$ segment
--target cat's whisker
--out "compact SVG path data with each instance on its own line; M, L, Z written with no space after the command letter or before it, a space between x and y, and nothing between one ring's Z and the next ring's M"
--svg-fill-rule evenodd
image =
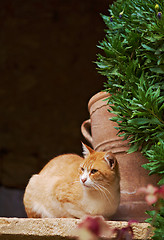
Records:
M101 191L104 193L104 194L107 200L110 205L111 207L112 205L111 200L107 194L107 192L106 194L104 190Z
M101 190L101 186L100 188L96 183L95 186L96 184L96 189L100 191L99 192L103 198L104 198L104 197L108 199L107 195L106 194L102 188Z
M99 190L98 191L103 199L104 197L104 195L101 189L94 183L94 185L92 185L95 190Z
M110 205L111 206L110 200L108 198L106 194L100 187L96 186L93 187L99 192L99 193L103 201L104 198L106 198ZM105 203L105 207L107 205L106 201Z
M109 185L107 186L111 187L111 183L105 182L105 185Z
M113 201L113 197L110 191L108 190L110 189L105 188L103 185L99 184L99 186L109 193L110 196Z
M72 182L69 184L79 183L80 180L77 180Z
M109 197L107 195L104 190L100 188L102 193L103 193L105 197L107 200L107 201L110 205L111 207L112 205L112 204ZM106 202L106 204L107 204L107 203Z
M111 186L111 183L107 183L106 181L106 185Z
M106 189L107 191L107 189L99 184L97 184L94 182L95 185L100 191L101 192L103 193L107 200L110 204L112 206L111 200L110 199L105 192ZM103 188L104 188L104 189L103 190Z

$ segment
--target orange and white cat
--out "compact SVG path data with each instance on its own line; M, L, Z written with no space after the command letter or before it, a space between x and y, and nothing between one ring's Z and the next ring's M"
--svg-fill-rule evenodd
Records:
M25 190L24 201L25 208L28 217L40 217L44 218L61 217L70 217L81 218L87 215L101 215L105 217L110 217L115 213L118 207L120 199L120 178L118 164L114 155L110 152L97 152L86 145L82 143L84 158L74 154L67 154L61 155L53 159L42 169L40 173L32 176Z

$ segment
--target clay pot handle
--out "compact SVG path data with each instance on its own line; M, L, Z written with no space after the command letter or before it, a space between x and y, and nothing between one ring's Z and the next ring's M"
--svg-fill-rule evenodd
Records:
M81 126L81 131L83 135L90 144L92 145L93 140L90 131L91 133L91 119L87 119L89 120L84 121Z

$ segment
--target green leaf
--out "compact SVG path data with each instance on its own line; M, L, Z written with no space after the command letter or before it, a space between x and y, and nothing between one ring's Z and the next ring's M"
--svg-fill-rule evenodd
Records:
M151 71L156 73L160 73L163 74L164 73L163 69L159 67L154 67L156 68L150 68Z
M135 145L131 145L127 152L128 152L128 154L132 153L138 150L139 147L138 144L133 144Z
M160 186L164 185L164 178L162 178L158 183L158 185L162 185Z
M150 123L150 119L146 118L136 118L134 119L128 120L128 123L136 125L141 125L145 124Z
M146 44L142 44L140 45L148 51L150 51L155 52L155 48L154 50L153 48L146 45Z

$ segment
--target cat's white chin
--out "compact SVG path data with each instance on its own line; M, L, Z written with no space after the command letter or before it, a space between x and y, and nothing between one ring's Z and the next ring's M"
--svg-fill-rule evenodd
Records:
M93 187L84 183L83 186L83 187L88 188L89 188Z
M95 189L91 183L82 183L81 181L81 184L84 189L91 190L95 190Z

